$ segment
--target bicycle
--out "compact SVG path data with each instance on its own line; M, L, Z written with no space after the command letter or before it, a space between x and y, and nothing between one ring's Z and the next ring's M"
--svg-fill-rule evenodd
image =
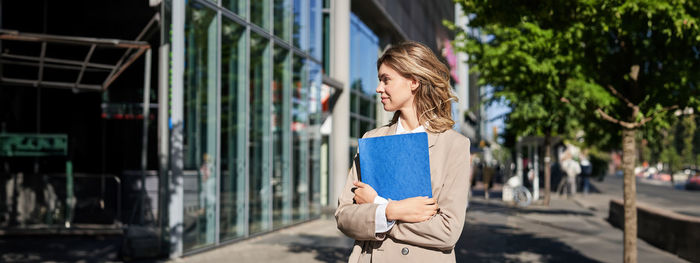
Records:
M523 185L521 177L515 176L509 178L503 188L503 201L509 202L510 201L514 202L517 206L522 207L527 207L532 203L533 199L532 193Z

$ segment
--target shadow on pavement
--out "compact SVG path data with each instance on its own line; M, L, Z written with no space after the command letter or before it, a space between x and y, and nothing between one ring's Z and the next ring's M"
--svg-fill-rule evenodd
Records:
M5 236L0 239L0 262L42 262L46 261L69 262L93 262L120 261L118 252L121 246L121 236L74 237L56 236L23 236L19 237Z
M348 257L350 254L350 250L346 248L328 247L316 246L312 246L305 244L292 244L288 250L294 253L312 253L316 255L314 259L324 262L347 262Z
M468 222L465 226L463 233L456 246L455 251L457 262L600 262L587 257L568 245L551 238L539 237L525 233L518 233L518 230L504 226L481 224L475 224Z
M290 242L288 243L282 240L278 240L282 243L287 243L288 248L288 251L294 253L311 253L315 255L315 259L324 262L346 262L351 251L351 248L347 248L347 244L343 244L344 239L336 237L324 237L313 235L301 234L294 237L290 237Z

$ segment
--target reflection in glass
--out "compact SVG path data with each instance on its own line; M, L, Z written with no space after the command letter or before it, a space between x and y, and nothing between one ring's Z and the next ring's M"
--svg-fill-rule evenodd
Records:
M376 63L379 54L379 44L378 37L356 16L351 13L351 17L350 34L351 38L350 43L350 54L362 54L362 56L350 56L350 79L353 89L361 90L364 94L374 98L375 93L378 82Z
M293 21L292 36L293 40L292 42L293 46L303 49L305 49L304 45L306 36L303 34L306 26L306 19L308 11L303 5L305 1L299 0L294 0L293 13Z
M292 12L291 14L292 7L291 0L274 0L274 12L273 16L274 22L274 34L278 37L286 41L290 41L291 29L291 24Z
M222 0L222 6L237 14L242 17L246 16L245 12L246 10L245 8L246 0Z
M322 11L321 0L309 0L309 4L308 27L309 41L307 50L313 58L320 60L322 59L322 47L320 46L322 43L321 39L322 29L321 13Z
M250 40L250 66L249 75L250 79L249 102L250 109L249 113L249 181L249 230L251 234L271 230L270 214L271 210L271 201L269 165L270 161L269 139L270 93L269 48L269 40L255 34L251 33Z
M350 108L351 112L350 119L350 133L351 141L356 143L356 139L361 137L364 133L376 127L375 123L376 95L375 91L378 83L377 72L375 65L379 50L379 44L377 36L354 14L351 13L350 26L350 54L364 54L361 56L350 56L350 78L351 88L349 89L350 95ZM353 157L356 152L356 148L352 146L350 147Z
M250 2L250 10L251 22L265 29L270 29L269 17L270 15L269 1L265 0L254 0Z
M351 116L350 121L350 137L353 138L359 138L360 135L358 129L358 124L356 124L360 121L356 118L352 118Z
M184 85L184 169L186 170L184 178L183 231L183 249L187 250L215 243L216 209L216 161L217 87L217 33L216 12L208 9L191 1L187 8L185 29L186 43Z
M289 51L283 48L275 47L274 52L274 60L272 93L273 117L272 124L273 146L273 172L272 176L273 198L273 227L277 228L291 223L291 203L292 199L291 190L291 174L290 167L291 137L290 120L291 114L290 110L291 96L291 76L289 60Z
M374 96L368 98L364 96L363 96L361 97L360 98L360 103L359 107L360 111L359 113L363 116L367 117L374 120L373 115L374 115L375 103L376 102Z
M358 134L363 134L370 130L374 128L372 125L372 123L368 121L360 121L360 129Z
M306 85L305 66L306 60L299 56L294 55L293 60L293 69L292 76L293 80L292 103L292 122L291 126L293 143L293 157L292 168L293 174L292 178L293 188L293 217L294 223L308 218L308 200L309 190L307 170L308 148L307 144L306 125L308 125L308 114L307 95L308 89Z
M322 57L324 72L330 75L330 12L323 12L322 19L323 19L322 32L322 37L323 57ZM323 5L323 9L330 9L330 0L324 0Z
M226 18L222 18L222 29L221 68L222 74L221 81L221 153L220 163L221 177L220 196L221 200L220 207L220 239L224 240L236 238L245 234L245 143L246 128L245 123L246 118L245 79L246 54L245 39L245 28Z
M309 215L312 217L320 215L320 150L321 136L320 132L321 118L321 113L322 115L320 100L321 79L322 75L321 69L321 65L311 61L308 62L309 74L308 86L309 90L308 97L309 124L307 130L308 142L309 148L308 169L309 183L311 187L309 197Z

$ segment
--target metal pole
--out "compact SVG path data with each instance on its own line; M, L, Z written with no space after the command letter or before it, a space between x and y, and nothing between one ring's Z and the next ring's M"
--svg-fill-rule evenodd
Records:
M66 163L66 204L65 227L70 229L72 220L73 210L74 199L73 192L73 180L72 163L69 159Z
M533 200L539 200L539 169L540 171L539 162L539 149L540 145L538 139L537 143L532 146L534 159L533 157L533 161L534 163L533 167L534 171L533 184Z
M143 124L142 145L141 168L141 190L139 224L144 226L146 193L146 185L145 187L146 179L147 160L148 146L148 130L150 109L150 92L151 70L151 61L152 49L147 49L145 57L144 80L143 115Z

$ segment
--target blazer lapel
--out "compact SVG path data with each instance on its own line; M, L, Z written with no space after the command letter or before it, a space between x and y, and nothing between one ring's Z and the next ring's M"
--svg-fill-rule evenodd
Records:
M436 144L439 134L430 132L427 132L428 136L428 140L429 148L431 148Z
M429 151L429 155L432 155L433 151L435 147L434 147L436 143L439 136L439 134L437 133L427 132L428 136Z

